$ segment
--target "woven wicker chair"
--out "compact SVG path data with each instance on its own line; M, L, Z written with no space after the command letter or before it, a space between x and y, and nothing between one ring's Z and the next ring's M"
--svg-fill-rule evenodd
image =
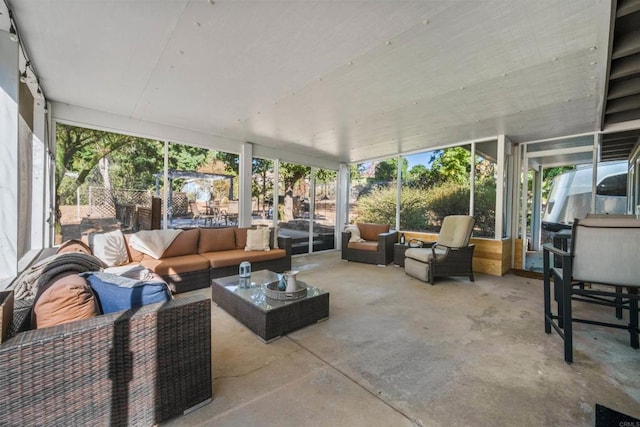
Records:
M438 240L433 243L427 243L427 247L408 249L405 253L405 272L410 275L420 280L434 284L435 277L444 276L468 276L470 281L474 281L472 262L474 245L469 243L475 220L473 216L453 215L444 218Z
M342 232L342 260L374 264L385 266L389 264L393 261L394 251L394 245L398 240L398 235L397 231L391 230L389 225L362 223L356 225L359 231L362 241L354 242L350 242L351 232L347 231Z
M576 219L573 225L570 251L564 251L547 244L543 246L544 280L545 333L551 334L553 327L564 340L564 358L567 363L573 363L573 323L583 323L627 330L630 335L630 344L632 348L639 349L638 294L640 287L640 268L637 251L640 238L640 221L632 217L591 217L583 220ZM615 307L617 312L629 310L629 323L625 324L573 317L572 308L572 301L577 301ZM551 300L552 296L551 285L553 281L554 298L557 303L557 312L553 314ZM561 261L560 266L552 264L552 257ZM593 286L585 287L586 282Z
M185 410L209 401L212 395L211 362L211 301L207 298L190 296L169 301L47 328L22 332L0 345L0 424L22 426L47 425L154 425L169 418L183 414Z

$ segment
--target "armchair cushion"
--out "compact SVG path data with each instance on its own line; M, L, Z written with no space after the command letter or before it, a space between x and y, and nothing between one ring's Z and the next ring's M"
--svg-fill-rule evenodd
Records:
M361 238L367 241L378 241L378 234L389 232L390 225L375 224L369 223L358 223L357 226L360 232Z
M367 241L363 240L358 242L353 242L349 241L348 246L349 249L355 249L359 250L372 251L374 252L378 250L378 242L376 241Z
M431 247L427 248L413 248L407 249L405 253L405 257L408 258L420 261L420 262L427 263L433 259L433 255L435 252L436 260L440 260L446 256L447 252L446 248L441 248L436 246L433 250Z
M468 245L475 221L475 218L471 216L461 215L451 215L444 218L439 236L437 242L441 245L454 248L464 247Z

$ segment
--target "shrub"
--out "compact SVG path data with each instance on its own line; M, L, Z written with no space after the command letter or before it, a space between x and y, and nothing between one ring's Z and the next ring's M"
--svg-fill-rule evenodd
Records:
M403 187L400 204L400 226L401 230L424 231L438 231L443 218L448 215L467 214L469 210L470 189L468 185L451 182L447 182L427 190L417 188ZM360 198L357 205L357 221L390 224L394 225L397 195L396 188L379 188ZM495 229L495 187L491 182L476 184L475 205L475 211L476 223L474 235L492 237Z

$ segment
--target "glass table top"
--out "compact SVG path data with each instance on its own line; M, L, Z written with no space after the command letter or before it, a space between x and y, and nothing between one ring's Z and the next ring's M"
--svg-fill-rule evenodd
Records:
M278 280L278 274L267 270L261 270L252 273L250 277L246 278L242 278L238 275L212 279L217 285L225 287L227 291L235 294L239 297L249 302L261 310L266 312L275 309L327 293L327 292L315 287L307 285L307 293L305 297L293 300L277 300L269 298L265 295L263 288L266 284Z

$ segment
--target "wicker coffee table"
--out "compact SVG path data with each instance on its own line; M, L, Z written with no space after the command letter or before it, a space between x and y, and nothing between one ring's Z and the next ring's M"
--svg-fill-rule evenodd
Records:
M242 279L237 275L212 279L212 300L219 306L255 333L265 342L269 342L287 333L328 318L329 314L329 292L307 285L307 293L305 297L294 300L278 300L267 298L263 290L264 284L278 280L277 274L267 270L252 272L250 279Z

